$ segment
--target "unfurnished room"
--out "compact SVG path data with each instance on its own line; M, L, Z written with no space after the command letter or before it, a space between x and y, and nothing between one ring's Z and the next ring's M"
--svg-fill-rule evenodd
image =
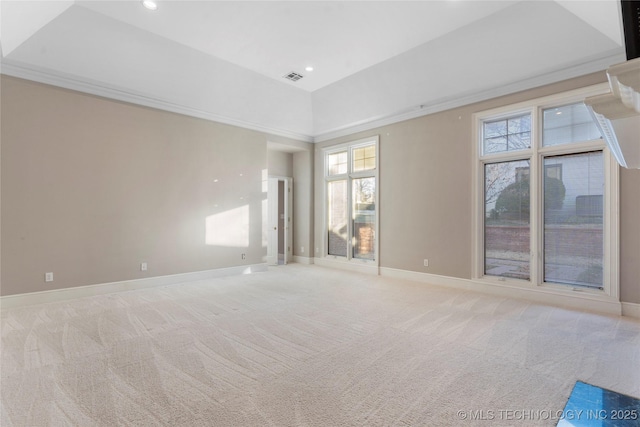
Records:
M623 426L640 425L640 1L522 0L346 1L0 0L0 426Z

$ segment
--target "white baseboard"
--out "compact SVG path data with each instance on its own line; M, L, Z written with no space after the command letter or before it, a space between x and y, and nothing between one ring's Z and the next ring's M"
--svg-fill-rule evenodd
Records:
M625 316L632 317L638 319L640 319L640 304L624 302L622 302L622 315Z
M310 257L296 256L294 254L293 258L293 262L307 265L314 264L314 258Z
M360 263L351 261L345 261L338 259L334 259L326 257L321 258L314 258L314 264L320 266L340 269L360 273L377 275L379 274L379 270L378 266L370 263L364 262Z
M0 297L0 307L3 309L43 303L47 303L118 292L154 287L165 286L180 283L235 275L248 274L267 271L266 263L247 265L170 275L91 285L21 294L4 296Z
M564 295L558 292L535 289L528 289L497 285L471 280L411 271L376 266L368 264L360 264L324 258L311 258L294 256L294 262L341 269L368 274L372 274L425 283L434 285L484 293L502 297L522 299L544 304L560 306L574 309L599 312L614 315L621 315L640 319L640 304L601 300L582 295ZM267 271L267 264L252 264L254 265L239 266L186 273L69 288L6 296L0 297L0 308L8 308L60 301L124 291L163 286L192 281Z
M380 274L384 276L432 284L433 285L478 292L509 298L522 299L546 305L551 305L586 311L590 311L613 315L625 315L636 317L633 313L639 314L640 305L620 302L605 299L586 294L573 294L569 295L563 292L554 290L518 288L513 286L494 284L471 280L411 271L381 267ZM623 311L623 304L627 306ZM624 314L625 309L629 314Z

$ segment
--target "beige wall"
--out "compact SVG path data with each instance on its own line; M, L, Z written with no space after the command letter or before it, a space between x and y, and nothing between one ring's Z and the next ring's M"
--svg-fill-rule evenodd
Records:
M380 154L379 185L380 229L379 233L380 265L384 267L465 278L471 277L471 158L470 145L471 121L469 111L453 110L391 125L320 144L316 147L316 199L316 229L315 240L321 254L325 252L324 246L322 201L323 189L322 147L379 134L379 150ZM431 263L427 271L423 266L423 258L428 258Z
M2 76L1 131L1 295L7 295L263 262L266 252L262 239L262 174L269 164L266 140L295 147L294 153L279 155L279 169L294 177L294 256L311 257L316 246L323 252L321 147L380 134L381 224L380 236L381 266L463 278L471 278L471 114L480 111L606 81L602 73L447 111L344 137L315 146L239 128L113 101L9 77ZM640 191L640 170L621 170L620 199L621 236L620 255L621 296L624 302L640 303ZM237 246L214 243L222 230L213 230L207 245L207 218L225 218L225 212L243 212L249 226L245 235L236 223ZM54 271L55 282L44 284L44 272ZM148 261L149 271L141 272L138 263ZM423 258L430 258L430 268L422 267Z
M291 153L268 149L267 153L268 173L270 176L289 177L293 177L293 154Z
M620 173L620 267L621 301L640 303L640 169L633 170L621 168Z
M2 295L6 295L188 272L263 262L266 252L262 239L262 203L266 196L262 191L262 173L267 167L267 134L100 98L9 77L2 76L2 181L2 290ZM54 272L54 283L44 283L44 272ZM235 219L230 227L218 224L231 217ZM148 272L140 272L141 261L148 262Z
M320 253L324 253L322 186L322 148L375 135L380 135L380 266L468 279L472 277L472 163L471 154L473 113L607 81L605 73L597 73L568 81L426 116L317 144L315 155L315 240ZM640 170L626 170L621 173L621 293L623 301L640 303L640 220ZM429 258L430 267L425 268L422 261Z
M305 150L293 153L293 179L294 197L293 201L294 219L293 254L298 257L309 258L313 258L314 232L313 167L313 150L310 144Z

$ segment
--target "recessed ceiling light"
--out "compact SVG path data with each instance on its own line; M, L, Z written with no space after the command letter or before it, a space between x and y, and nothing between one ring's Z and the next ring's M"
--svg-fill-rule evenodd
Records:
M142 3L144 7L150 10L156 10L158 6L157 5L156 1L152 0L143 0Z
M304 69L309 72L310 72L314 70L314 68L312 66L308 66Z

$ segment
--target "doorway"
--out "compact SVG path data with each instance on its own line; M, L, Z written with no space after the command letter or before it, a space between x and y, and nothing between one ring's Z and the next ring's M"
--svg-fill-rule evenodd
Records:
M268 224L267 265L286 265L292 261L293 224L292 219L292 183L293 181L291 177L283 177L269 176L268 181Z

